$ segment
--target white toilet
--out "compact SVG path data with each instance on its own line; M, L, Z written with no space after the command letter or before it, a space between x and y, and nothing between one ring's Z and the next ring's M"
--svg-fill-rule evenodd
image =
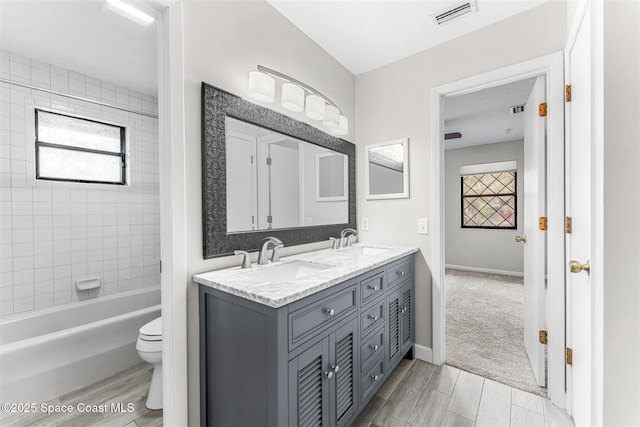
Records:
M163 408L162 395L162 389L163 385L162 376L162 316L149 322L140 328L136 348L141 358L145 361L152 364L154 368L151 382L146 403L146 408L154 410Z

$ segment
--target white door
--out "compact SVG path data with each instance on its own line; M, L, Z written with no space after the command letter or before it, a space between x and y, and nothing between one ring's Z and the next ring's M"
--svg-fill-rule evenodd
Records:
M300 186L299 157L298 146L270 144L269 151L271 160L270 171L270 210L272 217L271 227L275 229L284 228L297 227L302 225L300 221Z
M587 6L586 12L573 45L568 47L566 62L568 74L567 79L572 89L572 100L566 104L567 137L566 168L566 212L572 223L572 229L566 240L567 280L567 347L572 349L572 365L567 366L568 411L574 418L576 425L594 425L591 414L592 373L592 323L591 310L592 304L590 274L585 269L592 257L591 222L591 88L591 41L590 6ZM569 266L570 261L576 261L573 273Z
M539 230L539 218L546 216L545 191L545 118L539 116L539 105L545 101L545 78L541 76L537 78L525 107L524 158L524 238L524 306L524 343L536 381L541 386L546 386L544 346L539 339L539 331L545 330L545 294L544 290L545 242L545 232Z
M255 223L257 212L255 164L254 165L255 147L255 138L242 135L227 134L227 144L226 142L227 170L226 176L227 182L227 232L247 231L256 229Z

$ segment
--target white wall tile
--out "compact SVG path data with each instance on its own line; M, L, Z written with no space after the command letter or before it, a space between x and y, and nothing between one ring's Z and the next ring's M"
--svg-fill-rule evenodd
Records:
M157 120L86 102L2 83L0 92L0 316L63 304L76 300L159 284L157 265L159 258L158 135ZM35 180L32 136L34 122L28 107L32 105L55 109L124 125L128 127L129 167L131 185L124 187L55 182ZM26 57L0 50L1 57L0 72L3 76L48 88L157 113L157 98ZM103 280L103 287L93 295L77 293L73 286L74 280L86 274L96 275Z

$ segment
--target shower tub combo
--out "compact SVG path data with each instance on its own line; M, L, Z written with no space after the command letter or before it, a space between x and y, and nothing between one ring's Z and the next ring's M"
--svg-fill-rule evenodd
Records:
M12 403L41 403L116 373L141 361L135 346L139 327L160 316L160 287L152 287L103 297L93 300L77 302L21 315L12 315L0 320L0 401Z

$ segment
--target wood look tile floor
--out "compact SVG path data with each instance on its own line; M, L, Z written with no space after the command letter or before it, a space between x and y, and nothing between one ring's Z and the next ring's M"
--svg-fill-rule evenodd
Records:
M421 361L404 359L354 422L353 427L439 426L536 427L574 427L573 421L565 412L555 407L546 399L446 365L438 366ZM21 427L42 426L97 426L122 427L162 426L162 410L151 411L144 407L153 366L141 363L89 386L61 396L46 403L53 405L70 405L76 409L78 404L99 405L114 403L134 403L134 410L130 412L114 412L110 411L59 413L49 415L42 413L21 414L0 418L0 425Z
M91 385L66 394L47 402L47 405L70 406L74 411L67 413L49 413L38 411L34 413L16 414L0 418L0 423L3 427L60 426L68 427L75 426L81 427L90 426L127 427L162 426L162 410L148 410L145 405L153 367L146 363L141 363ZM92 408L90 412L82 412L78 409L91 405L98 405ZM112 407L110 403L123 404L121 412L117 407ZM131 411L127 405L132 404Z
M404 359L355 421L353 427L439 426L536 427L574 427L572 419L565 412L552 405L549 400L447 365L437 366L422 361Z

